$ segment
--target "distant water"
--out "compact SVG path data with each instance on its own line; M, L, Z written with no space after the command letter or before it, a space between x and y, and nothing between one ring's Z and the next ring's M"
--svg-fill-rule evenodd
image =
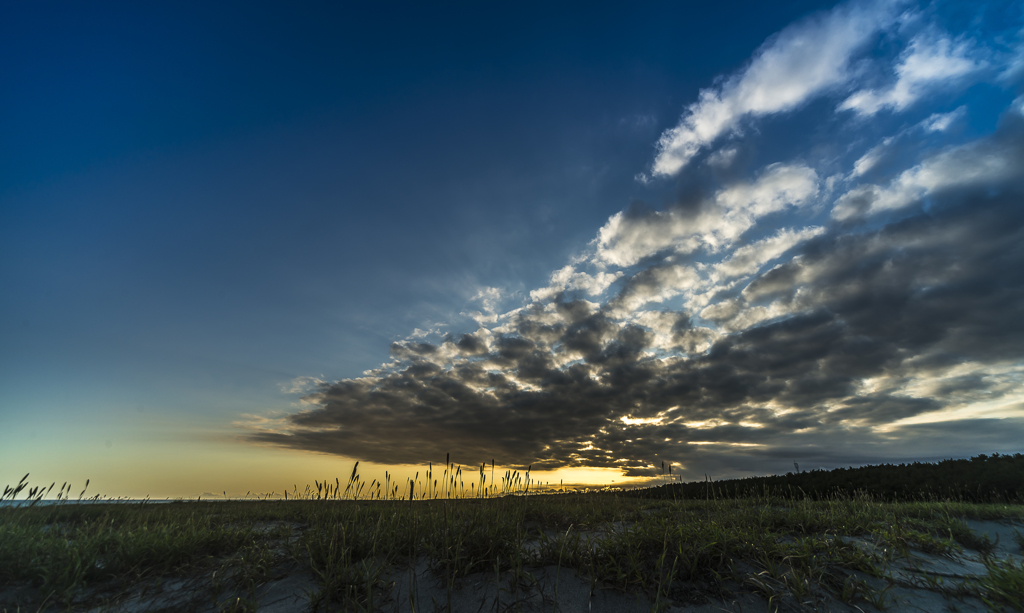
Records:
M137 504L141 503L152 504L179 502L191 502L191 499L176 499L172 500L166 499L161 500L145 499L111 499L95 500L91 499L87 500L80 501L74 500L42 500L37 502L25 500L5 501L0 501L0 507L15 507L32 506L34 502L34 506L71 505L100 504Z

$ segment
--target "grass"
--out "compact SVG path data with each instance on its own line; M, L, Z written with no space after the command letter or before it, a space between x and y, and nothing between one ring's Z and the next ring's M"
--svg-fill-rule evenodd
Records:
M1022 608L1024 566L992 557L993 544L975 536L963 520L1024 518L1024 505L948 502L881 502L868 499L784 500L767 497L727 500L647 500L610 493L523 495L531 487L528 473L507 472L498 486L487 487L485 470L472 471L478 481L466 489L462 470L447 464L436 483L431 465L420 482L362 484L355 468L346 484L325 481L283 500L153 503L103 502L0 507L0 585L14 586L0 595L0 608L7 611L68 610L115 603L142 592L152 594L172 580L193 581L190 593L216 611L250 611L256 608L260 587L290 573L305 573L316 579L309 598L313 610L375 610L399 596L396 577L424 562L444 590L436 603L407 603L416 610L452 610L452 598L467 579L484 577L496 583L495 597L502 606L515 604L537 583L536 571L546 567L571 570L597 588L610 588L647 599L657 611L671 604L700 603L742 592L761 595L770 608L828 608L828 602L840 601L862 608L887 606L893 584L890 571L913 551L953 557L966 547L983 553L990 574L982 580L962 582L954 593L978 597L994 609L1003 606ZM7 502L27 489L25 479L5 494ZM30 488L26 500L39 500L43 488ZM929 588L945 592L953 589L935 580Z
M1024 565L1009 560L988 562L988 576L974 584L982 599L990 608L997 610L1004 605L1018 611L1024 610Z

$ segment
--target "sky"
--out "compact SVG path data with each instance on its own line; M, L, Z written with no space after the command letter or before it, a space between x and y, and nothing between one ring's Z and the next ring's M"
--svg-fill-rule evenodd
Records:
M91 482L92 494L155 498L271 492L348 474L356 460L365 481L390 473L404 479L431 463L527 468L541 482L624 484L659 478L664 462L684 479L743 477L809 469L1024 452L1024 7L1015 2L801 1L772 3L539 3L351 6L332 3L17 3L6 7L0 38L0 483Z

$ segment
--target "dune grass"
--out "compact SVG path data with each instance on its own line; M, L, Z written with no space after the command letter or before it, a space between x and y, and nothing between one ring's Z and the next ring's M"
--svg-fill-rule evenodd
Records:
M17 611L76 609L116 602L138 586L152 586L174 577L201 577L196 594L221 610L254 610L256 588L283 573L306 572L317 579L311 598L313 609L373 610L393 596L393 571L424 560L450 593L469 576L512 577L511 587L530 580L531 570L549 566L575 571L594 585L644 595L658 608L668 603L699 603L740 591L756 592L771 604L813 608L829 598L861 606L884 607L891 584L885 571L914 550L949 556L967 547L985 553L986 547L963 520L1024 518L1024 505L947 502L879 502L865 497L822 500L784 500L767 497L727 500L644 500L612 493L526 495L530 486L528 474L507 473L499 487L487 488L484 471L474 469L475 487L463 487L462 471L447 465L436 485L429 467L418 493L415 480L362 486L355 468L347 483L326 481L283 498L239 501L152 503L109 502L9 505L0 507L0 585L15 586L0 595L0 610ZM992 606L1020 607L1024 570L1019 564L986 556L989 576L957 586L958 593L977 596ZM26 489L8 488L7 502ZM37 488L26 500L40 500Z

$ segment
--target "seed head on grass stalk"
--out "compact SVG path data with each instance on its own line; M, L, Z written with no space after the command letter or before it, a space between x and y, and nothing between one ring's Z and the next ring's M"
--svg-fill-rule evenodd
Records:
M358 479L358 475L357 473L359 462L357 461L354 465L352 473L349 478L349 480L345 490L345 494L347 495L348 491L353 488Z

